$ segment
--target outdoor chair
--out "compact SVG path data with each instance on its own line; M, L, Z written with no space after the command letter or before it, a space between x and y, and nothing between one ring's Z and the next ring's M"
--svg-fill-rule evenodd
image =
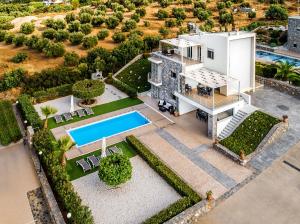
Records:
M92 165L93 169L94 168L99 166L99 161L96 156L92 155L93 156L88 156L87 159Z
M93 115L94 113L92 109L92 108L87 107L87 108L84 109L88 116L89 115Z
M64 117L66 121L72 120L73 118L71 114L72 113L64 113L63 116Z
M158 106L162 106L166 104L167 103L163 100L159 100L158 105Z
M54 116L54 118L57 124L60 123L64 122L64 121L61 115L58 115Z
M80 109L75 112L77 113L79 117L83 117L86 116L86 115L83 109Z
M92 168L90 164L84 159L83 158L77 161L76 162L77 165L80 165L83 170L84 173L87 171L91 170Z
M121 151L118 147L114 146L109 148L109 150L113 153L111 154L117 153L122 154L123 153L122 150Z

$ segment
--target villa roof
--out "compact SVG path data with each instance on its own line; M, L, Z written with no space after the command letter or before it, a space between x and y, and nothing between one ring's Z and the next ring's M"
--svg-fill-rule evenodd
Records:
M193 46L197 46L200 44L189 40L188 40L181 38L173 38L171 39L165 39L160 41L163 43L164 43L174 46L181 48L191 47Z
M206 68L202 68L194 70L184 73L179 74L190 79L191 79L206 86L213 88L217 88L219 87L226 86L229 78L226 76L217 72L210 70Z

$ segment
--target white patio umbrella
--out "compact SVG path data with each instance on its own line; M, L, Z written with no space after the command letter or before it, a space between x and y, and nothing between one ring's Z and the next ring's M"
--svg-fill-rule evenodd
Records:
M74 112L74 98L72 94L71 98L70 109L70 113Z
M107 138L103 137L102 142L102 152L101 156L102 158L106 157L106 139Z

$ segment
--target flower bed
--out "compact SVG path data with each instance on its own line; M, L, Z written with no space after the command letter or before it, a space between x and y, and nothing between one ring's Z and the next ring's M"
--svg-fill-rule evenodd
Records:
M238 155L240 155L240 151L243 150L247 156L248 155L255 151L258 146L274 125L279 124L280 120L265 113L260 111L256 111L249 116L249 117L245 119L239 127L237 127L235 131L228 137L220 141L220 144L226 147L233 152Z
M3 145L7 145L11 143L12 142L17 142L22 136L16 119L13 111L11 102L7 101L0 101L0 115L1 113L0 120L0 144Z
M176 174L168 167L155 155L142 143L134 136L128 136L126 139L128 143L132 146L143 159L175 189L182 197L182 198L177 201L161 211L157 214L148 219L143 223L150 224L155 224L162 223L170 219L183 211L189 207L201 201L201 197L191 188Z

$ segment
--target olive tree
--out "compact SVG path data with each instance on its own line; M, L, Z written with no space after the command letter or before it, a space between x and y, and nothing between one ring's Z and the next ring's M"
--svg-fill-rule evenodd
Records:
M86 80L82 80L75 83L72 88L73 94L74 96L83 100L83 103L88 105L92 103L93 102L92 99L103 94L105 89L105 85L104 85L103 81L99 80L94 80L84 79Z
M22 24L20 28L20 32L24 34L30 34L34 31L35 27L34 23L28 22L26 22Z

